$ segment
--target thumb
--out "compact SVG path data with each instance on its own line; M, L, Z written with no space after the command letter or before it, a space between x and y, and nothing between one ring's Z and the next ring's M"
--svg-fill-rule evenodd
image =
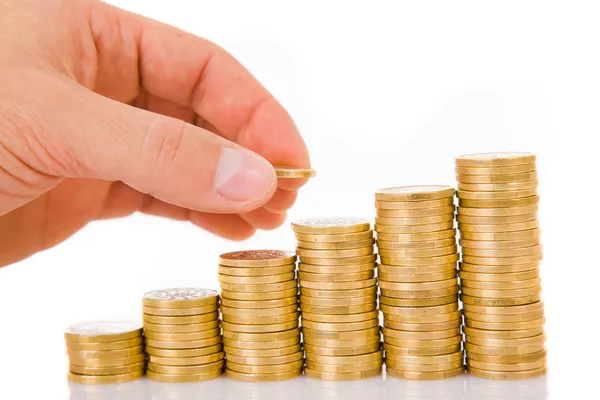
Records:
M68 115L62 115L53 121L57 125L52 134L60 135L53 146L61 143L65 148L53 157L69 157L62 165L73 165L72 171L64 171L69 175L123 182L137 190L174 205L194 210L221 213L242 213L258 208L274 195L277 184L275 172L271 164L259 155L203 129L177 119L139 109L108 99L79 86L73 86L66 97L69 104L60 106L62 110L68 110Z

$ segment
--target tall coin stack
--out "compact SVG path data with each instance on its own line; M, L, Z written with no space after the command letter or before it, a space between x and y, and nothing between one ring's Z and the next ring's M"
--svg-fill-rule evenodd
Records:
M539 224L537 219L538 203L535 155L528 153L484 153L461 156L456 159L459 205L457 218L461 237L462 261L460 265L461 297L464 305L467 369L470 374L480 377L494 379L523 379L542 375L546 373L545 335L543 330L544 316L539 269L542 253Z
M228 253L220 256L219 277L221 286L224 346L227 357L226 366L226 376L240 381L280 381L290 379L302 374L303 364L303 353L300 342L299 314L298 309L298 283L296 277L296 255L291 252L275 250L257 250Z
M375 274L375 261L373 232L369 221L357 218L325 218L296 221L292 225L298 242L300 295L300 308L302 315L302 328L306 358L305 375L325 380L355 380L379 375L382 369L383 357L380 342L379 313L377 309L377 290Z
M384 316L383 332L387 374L406 379L445 379L464 373L461 327L461 312L459 308L458 295L456 231L454 225L454 190L451 186L410 186L382 189L375 193L377 213L375 228L380 259L379 271L380 309Z
M224 357L220 327L218 294L215 290L196 288L175 288L148 292L143 297L143 311L144 331L148 356L147 374L149 379L162 382L175 383L206 381L222 375L224 366Z
M128 382L142 377L145 373L146 361L143 342L142 329L139 324L131 322L109 321L105 322L92 322L75 325L68 328L65 333L70 368L68 377L70 381L83 384L104 384Z

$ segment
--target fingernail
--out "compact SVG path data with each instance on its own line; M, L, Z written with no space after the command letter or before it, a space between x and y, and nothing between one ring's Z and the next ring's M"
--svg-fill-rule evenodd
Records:
M235 202L249 202L261 197L275 185L276 178L274 169L270 163L261 157L251 151L239 148L224 148L221 154L214 183L215 189L221 195Z

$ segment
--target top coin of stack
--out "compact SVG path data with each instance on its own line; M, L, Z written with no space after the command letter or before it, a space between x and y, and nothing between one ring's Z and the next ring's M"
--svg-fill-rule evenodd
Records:
M291 252L276 250L255 250L227 253L220 256L219 279L221 284L224 346L227 357L226 366L226 376L236 380L249 381L282 381L301 375L304 362L300 339L298 300L298 286L295 273L296 265L296 255Z
M459 375L464 372L460 329L461 321L458 299L458 283L456 267L458 256L454 223L454 188L447 186L432 185L428 186L409 186L383 189L375 192L377 213L376 222L377 241L381 262L379 266L380 308L384 316L383 332L387 374L406 379L443 379Z
M156 381L173 383L206 381L222 375L224 366L224 354L222 350L220 324L218 310L219 304L217 291L209 289L195 288L174 288L149 292L143 296L144 330L147 342L146 350L149 355L147 377Z
M383 361L380 341L379 314L377 308L375 269L374 241L370 221L358 218L317 218L294 222L292 226L298 241L297 253L299 257L300 304L306 361L306 376L327 380L351 380L380 375Z
M542 256L539 226L537 216L539 197L537 193L537 175L534 155L530 153L482 153L462 156L456 159L459 205L457 218L461 238L460 242L463 256L460 271L462 290L461 297L464 305L467 366L469 374L492 379L521 379L543 375L546 371L545 335L543 331L544 317L539 266Z
M146 360L143 343L142 330L140 325L132 322L110 321L103 321L78 324L70 327L65 331L65 336L70 365L69 380L76 383L89 384L103 384L127 382L141 377L145 374Z

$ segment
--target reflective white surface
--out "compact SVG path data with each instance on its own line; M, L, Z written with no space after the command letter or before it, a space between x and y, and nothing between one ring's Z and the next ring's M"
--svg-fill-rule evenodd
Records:
M520 381L500 381L486 380L465 375L451 379L438 381L414 381L379 377L358 381L336 382L324 381L303 377L283 382L248 383L221 378L205 382L185 384L168 384L155 382L145 379L123 384L96 386L69 384L71 400L194 400L200 399L221 400L311 400L315 399L330 400L374 400L378 399L397 400L426 400L430 399L449 400L548 400L547 377L543 377Z

